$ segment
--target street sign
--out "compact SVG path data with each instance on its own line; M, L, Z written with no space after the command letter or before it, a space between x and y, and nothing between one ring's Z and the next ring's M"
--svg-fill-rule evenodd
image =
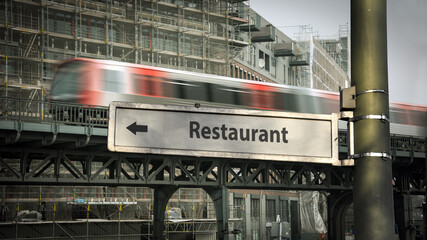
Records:
M108 147L110 151L207 157L248 159L271 160L326 163L338 164L338 115L307 114L267 111L231 109L186 107L120 102L112 102L110 106L110 111L108 131Z

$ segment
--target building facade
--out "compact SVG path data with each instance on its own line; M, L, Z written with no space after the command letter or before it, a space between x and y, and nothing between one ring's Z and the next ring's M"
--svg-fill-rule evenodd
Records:
M231 77L335 91L348 85L349 78L342 73L348 71L344 59L338 62L330 61L332 53L326 41L317 42L312 35L292 40L251 9L247 1L235 0L169 0L159 1L137 0L128 1L36 0L21 1L7 0L1 3L0 14L0 73L1 95L41 99L49 92L55 67L64 60L78 57L114 60ZM339 55L332 55L335 60L346 51L340 51Z
M49 1L41 0L19 1L7 0L1 2L0 15L0 50L2 95L43 98L44 94L50 89L50 85L56 65L66 59L79 57L105 59L220 75L224 76L228 75L228 67L230 62L248 43L240 32L238 26L248 22L234 14L243 1L230 0L150 1L140 0L124 1L108 0L104 1L56 0Z

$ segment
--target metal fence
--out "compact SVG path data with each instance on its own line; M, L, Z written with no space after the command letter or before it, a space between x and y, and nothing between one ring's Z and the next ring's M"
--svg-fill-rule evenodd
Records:
M414 137L410 136L406 136L392 135L391 138L391 147L393 150L402 151L404 151L425 152L426 140L425 138Z
M43 123L56 123L74 125L100 127L108 127L108 107L75 104L62 102L50 102L32 99L6 98L0 98L0 120L10 120Z

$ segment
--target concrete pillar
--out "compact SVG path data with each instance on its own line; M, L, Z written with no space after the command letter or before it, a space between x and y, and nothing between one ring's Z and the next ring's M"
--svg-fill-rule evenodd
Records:
M260 225L259 229L260 239L262 240L267 239L266 232L266 219L267 215L266 208L266 196L264 195L263 194L261 190L260 199L260 219L259 221Z
M229 202L228 206L230 210L229 209L229 213L228 217L232 219L236 217L237 211L236 206L234 204L234 193L231 193L231 191L228 195Z
M229 211L228 204L228 189L225 187L219 187L221 188L214 187L208 188L210 187L205 187L204 189L209 195L214 203L217 221L217 240L228 240L229 235L228 222Z
M164 240L163 236L165 228L165 223L164 225L166 207L169 200L174 193L178 190L178 186L166 185L168 186L163 186L155 187L154 190L153 214L153 239L156 240Z
M252 239L252 230L251 211L251 194L244 194L245 198L244 197L245 208L245 212L244 210L245 215L243 216L245 219L244 218L246 229L243 230L246 232L246 238L248 239Z
M277 215L280 215L280 198L279 196L275 196L274 198L275 206L274 221L278 220L277 219ZM281 215L280 217L282 218Z

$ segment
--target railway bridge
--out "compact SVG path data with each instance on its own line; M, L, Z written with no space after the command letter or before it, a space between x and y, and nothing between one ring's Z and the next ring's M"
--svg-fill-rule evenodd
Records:
M153 239L161 239L165 228L164 221L166 206L172 194L179 188L203 188L212 199L215 206L219 239L226 239L231 229L228 229L227 194L228 189L255 189L328 191L328 213L329 239L345 239L342 227L344 212L352 201L353 166L334 166L327 164L211 158L164 155L157 155L109 152L107 146L108 108L39 101L26 99L2 98L0 102L0 185L113 186L142 186L154 189L153 220ZM410 221L408 212L409 196L413 194L425 194L425 181L426 139L412 136L391 135L391 144L393 167L393 181L396 211L396 222L400 231L410 231ZM346 131L339 131L339 159L347 159L348 146Z

